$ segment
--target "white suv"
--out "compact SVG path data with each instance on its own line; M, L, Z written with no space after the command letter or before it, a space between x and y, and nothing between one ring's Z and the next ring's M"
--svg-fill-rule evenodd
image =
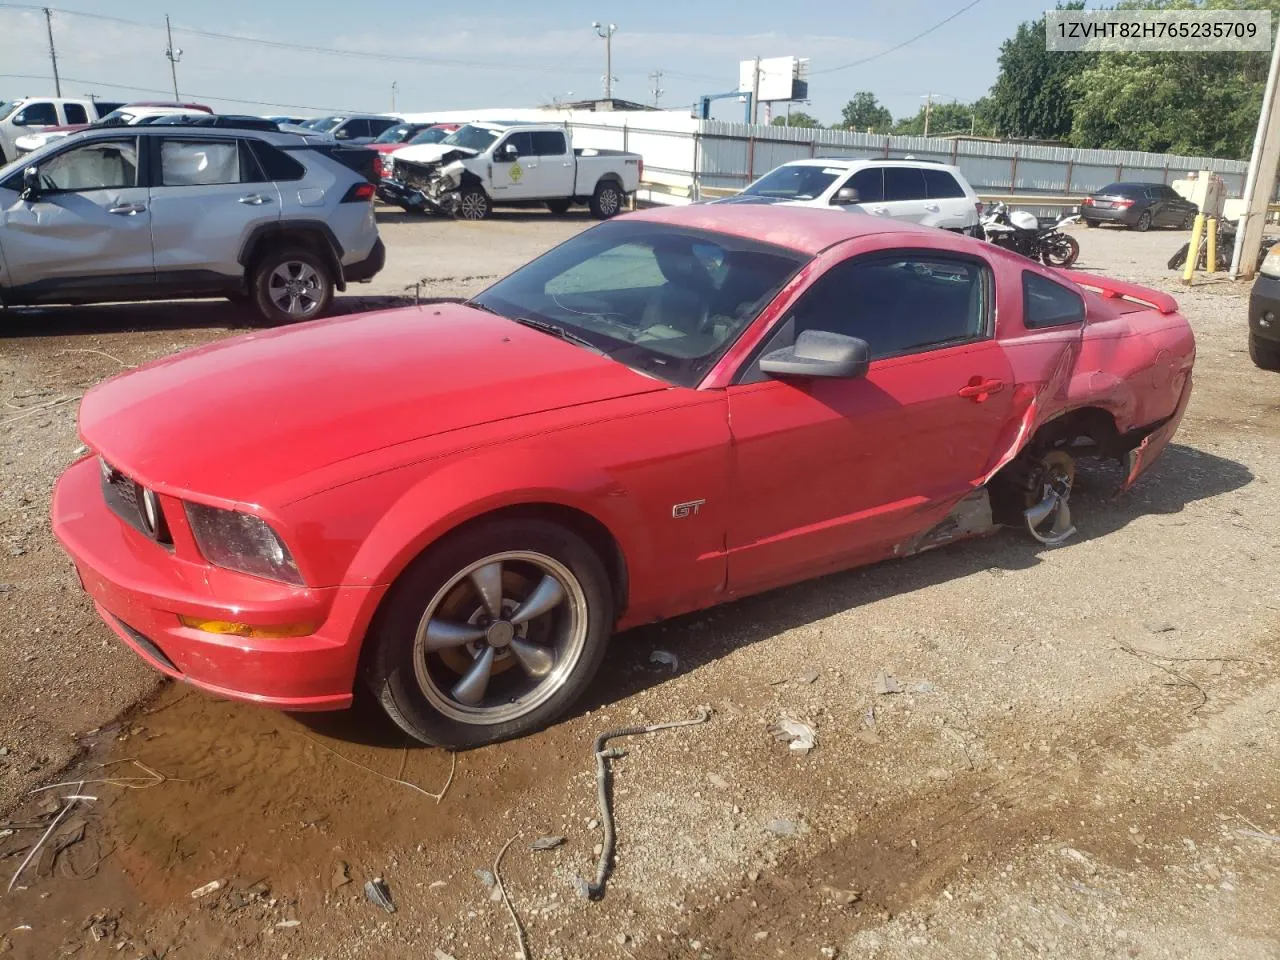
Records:
M735 196L716 202L727 203L775 203L820 207L836 207L970 234L978 224L982 205L969 183L956 167L937 162L909 159L847 158L820 158L789 162L769 172Z

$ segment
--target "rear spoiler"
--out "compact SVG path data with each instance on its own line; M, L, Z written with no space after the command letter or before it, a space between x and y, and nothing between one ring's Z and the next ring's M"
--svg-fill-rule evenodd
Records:
M1178 309L1177 301L1169 294L1117 279L1071 270L1059 270L1060 273L1080 286L1096 290L1106 299L1129 299L1145 304L1157 310L1162 314L1176 313Z

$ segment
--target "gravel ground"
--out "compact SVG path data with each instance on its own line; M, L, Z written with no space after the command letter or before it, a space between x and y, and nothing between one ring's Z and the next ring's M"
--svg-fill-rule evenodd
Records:
M575 716L526 740L464 753L441 803L404 784L438 793L450 773L450 755L410 746L365 706L342 715L291 717L213 700L155 680L97 621L47 528L51 482L75 452L74 401L87 386L125 366L236 332L246 320L234 307L209 303L7 314L0 357L0 653L0 801L17 827L0 841L0 881L7 882L57 804L25 792L51 780L102 778L99 765L136 780L91 784L48 847L0 905L0 951L24 957L456 957L520 956L509 913L479 876L515 836L500 870L535 957L1205 957L1280 957L1280 727L1274 644L1280 637L1280 523L1271 486L1280 481L1280 379L1253 369L1245 353L1245 286L1215 280L1185 290L1162 266L1182 236L1081 229L1082 266L1173 291L1199 337L1196 391L1177 441L1131 494L1113 500L1114 470L1086 471L1073 504L1079 535L1065 547L1047 551L1018 532L815 581L621 636L605 672ZM387 214L388 270L342 309L392 303L420 280L419 296L462 296L587 224L535 215L465 225ZM688 717L702 704L714 711L708 723L621 742L629 753L615 763L619 858L606 897L596 904L575 897L574 877L591 875L600 836L590 741L603 728ZM815 727L817 748L800 756L768 732L782 718ZM398 909L387 914L365 900L363 883L383 878ZM555 850L532 852L528 843L545 834L567 838ZM147 786L132 757L173 779ZM657 649L676 654L677 669L649 661ZM214 880L220 888L196 899L190 893Z

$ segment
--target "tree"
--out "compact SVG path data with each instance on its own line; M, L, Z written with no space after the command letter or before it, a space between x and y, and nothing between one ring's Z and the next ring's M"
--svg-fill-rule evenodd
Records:
M1043 139L1065 139L1072 132L1073 104L1069 83L1089 66L1094 54L1050 52L1046 49L1045 17L1038 20L1021 23L1013 36L1002 44L997 79L989 94L991 123L1000 136ZM1075 0L1059 7L1063 9L1084 9L1083 0Z
M989 101L985 97L974 104L950 102L934 102L929 113L929 136L964 134L987 136L992 135L992 128L988 114ZM903 135L924 135L926 108L922 106L916 115L908 118L901 118L894 124L891 133Z
M773 126L787 126L801 128L821 128L821 124L816 118L802 111L793 111L789 114L776 115L771 122Z
M883 132L887 131L894 121L888 109L881 105L874 94L869 91L860 91L843 107L840 128L860 131Z

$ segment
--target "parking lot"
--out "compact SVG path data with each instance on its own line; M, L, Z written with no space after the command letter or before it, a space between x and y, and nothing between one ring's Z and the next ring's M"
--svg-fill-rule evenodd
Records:
M301 717L256 710L162 683L102 625L48 529L48 498L57 473L76 456L75 401L98 380L161 355L254 329L247 309L220 301L16 311L0 317L0 726L0 799L15 825L0 837L0 880L7 883L31 844L47 798L27 791L50 781L86 782L60 858L41 857L18 889L0 900L0 954L18 957L520 957L512 917L486 872L512 837L499 873L538 960L607 957L1275 957L1280 882L1280 682L1275 674L1280 608L1275 572L1280 555L1280 378L1253 368L1245 347L1247 285L1203 277L1188 291L1165 266L1182 233L1074 229L1083 251L1078 266L1174 292L1198 336L1195 395L1173 446L1129 494L1112 499L1115 472L1088 472L1071 502L1079 534L1063 547L1048 550L1018 531L788 588L618 637L602 675L571 718L526 739L458 754L450 783L451 755L410 744L372 710ZM467 295L593 222L586 216L508 213L474 224L380 210L387 269L338 300L340 313ZM592 740L601 730L689 718L700 704L712 708L710 722L622 742L629 753L615 763L617 869L601 903L577 898L573 878L593 876L599 832ZM801 756L768 733L782 717L812 724L818 745ZM370 904L364 883L383 879L397 912ZM529 850L537 837L566 837L554 850Z

